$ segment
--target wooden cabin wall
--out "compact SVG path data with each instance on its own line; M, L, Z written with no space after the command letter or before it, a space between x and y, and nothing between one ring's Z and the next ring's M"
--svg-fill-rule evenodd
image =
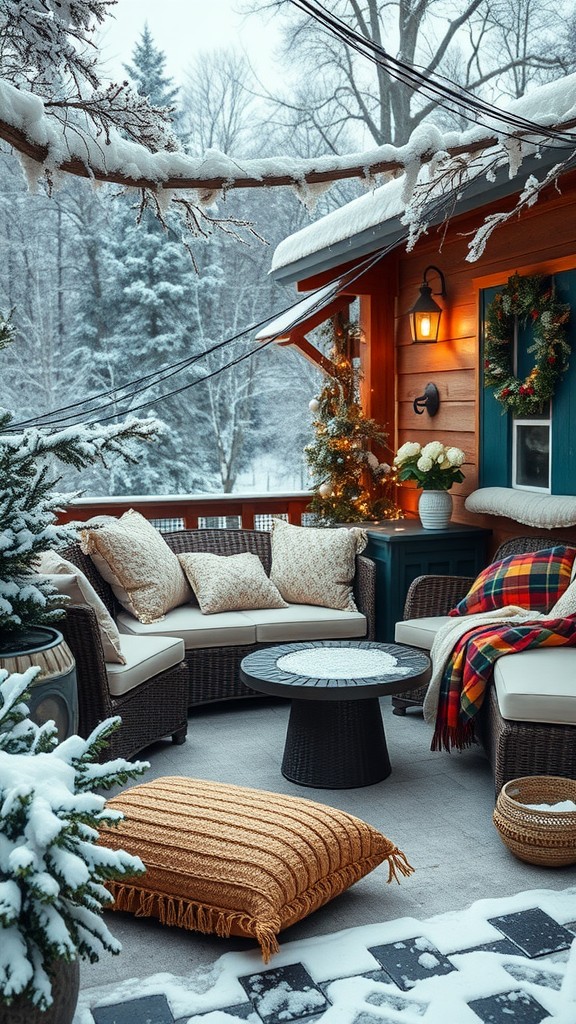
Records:
M465 450L465 481L452 487L455 521L492 529L492 552L502 540L519 535L549 535L551 539L566 539L576 543L576 527L547 531L522 525L508 518L467 513L464 504L466 496L478 487L480 366L479 361L479 290L506 281L512 273L531 274L576 267L576 172L563 176L559 192L553 185L535 205L495 231L480 261L467 263L469 237L489 214L510 210L514 198L491 202L490 206L454 219L445 231L430 230L429 236L407 254L401 245L355 283L354 289L361 297L361 318L367 344L361 346L364 375L363 398L366 413L387 425L393 449L410 439L424 443L436 439ZM412 344L407 312L417 298L424 270L430 263L439 267L445 276L447 293L441 325L437 344ZM428 381L437 384L441 405L435 418L414 413L413 399L422 394ZM416 516L419 491L408 484L399 488L399 501L407 516ZM335 277L334 268L299 283L302 291L323 285ZM433 292L439 289L439 278L433 272L428 276ZM568 372L576 375L576 348ZM338 268L340 274L354 268L353 261Z
M498 228L489 241L483 257L475 263L466 262L470 232L481 222L487 210L453 220L444 238L431 237L409 254L402 250L397 253L398 292L395 325L396 353L397 445L409 440L425 443L435 439L462 448L466 454L465 481L452 487L455 521L487 527L493 530L493 549L503 540L519 534L547 534L576 541L576 527L551 531L529 528L505 517L483 516L467 512L464 506L465 497L478 487L480 366L479 361L479 289L505 281L515 271L526 274L545 273L553 261L560 260L567 266L576 266L576 175L563 181L561 194L552 190L520 218ZM407 311L418 296L424 270L430 263L438 266L445 275L447 294L440 329L439 341L435 344L412 344ZM422 393L427 382L436 383L440 396L440 407L436 416L418 415L413 411L413 399ZM402 505L409 514L416 514L418 492L414 489L402 488ZM510 199L491 205L490 213L509 209L514 201ZM440 286L439 277L432 271L427 277L434 293ZM576 375L576 351L568 372Z

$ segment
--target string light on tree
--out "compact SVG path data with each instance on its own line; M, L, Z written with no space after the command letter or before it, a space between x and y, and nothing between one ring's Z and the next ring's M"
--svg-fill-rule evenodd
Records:
M395 470L386 462L380 462L371 446L387 447L387 432L381 425L364 415L360 402L360 372L352 358L352 348L359 335L359 327L349 322L340 314L331 321L331 359L334 369L318 396L309 401L309 408L314 417L315 440L304 449L313 483L314 495L308 507L319 524L328 526L336 523L374 521L399 518L401 513L394 499Z

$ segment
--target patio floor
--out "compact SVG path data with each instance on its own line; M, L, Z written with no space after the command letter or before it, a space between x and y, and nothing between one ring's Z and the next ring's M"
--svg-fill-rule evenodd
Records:
M190 717L188 738L184 747L160 742L143 754L152 764L144 780L167 775L184 775L261 788L317 800L364 818L399 845L416 871L399 884L386 885L386 870L379 868L319 911L282 933L281 943L408 916L426 918L445 911L463 909L478 899L504 897L530 889L564 889L574 883L574 868L552 869L526 865L514 858L502 843L491 821L495 793L490 769L480 747L453 754L430 752L431 731L417 711L402 717L393 716L389 698L383 698L382 707L392 767L391 777L374 786L350 790L323 790L299 787L282 778L280 767L289 705L265 700L215 706L195 711ZM253 949L253 943L238 938L223 939L159 925L157 921L108 912L105 919L124 947L120 956L104 954L97 964L81 964L81 989L164 972L182 976L201 965L210 964L227 951Z

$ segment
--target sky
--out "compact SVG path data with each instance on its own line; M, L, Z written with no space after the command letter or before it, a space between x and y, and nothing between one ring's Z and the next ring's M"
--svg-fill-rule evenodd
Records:
M126 76L122 65L130 61L134 46L147 22L155 43L166 55L166 71L175 80L175 84L181 84L190 61L199 51L234 45L247 53L259 74L267 75L273 69L272 52L277 36L276 21L262 14L249 17L238 12L240 0L118 0L100 33L99 38L106 76L112 79Z

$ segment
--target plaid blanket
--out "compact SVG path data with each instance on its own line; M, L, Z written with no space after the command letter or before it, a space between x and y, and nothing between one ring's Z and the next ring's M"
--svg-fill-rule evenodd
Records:
M495 661L504 655L541 647L576 646L576 616L523 623L521 624L489 625L474 628L460 637L455 645L441 679L435 728L431 750L458 748L463 749L474 741L474 717L482 706Z

